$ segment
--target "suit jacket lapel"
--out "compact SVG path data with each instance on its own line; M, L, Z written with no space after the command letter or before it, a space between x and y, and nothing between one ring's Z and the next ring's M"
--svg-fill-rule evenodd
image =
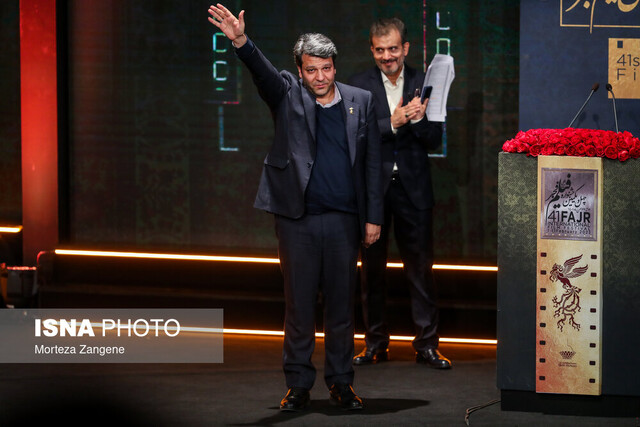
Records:
M344 108L346 121L345 125L347 133L347 141L349 145L349 154L351 158L351 167L356 163L356 136L358 132L358 118L360 115L360 106L353 101L353 98L347 99L343 90L341 90L342 96L342 103L344 104Z
M371 87L373 88L372 93L375 98L376 110L380 106L382 106L380 114L384 113L383 115L389 116L391 115L386 94L384 87L380 70L376 66L372 71L370 78L372 81Z
M345 128L347 137L349 153L352 166L355 164L356 152L356 139L358 128L358 120L360 113L360 105L354 102L353 95L345 86L339 84L339 88L342 98L345 114Z
M301 93L306 120L312 137L314 144L316 140L316 101L315 99L304 86L301 81Z
M416 75L416 70L412 68L405 63L404 66L404 73L403 104L407 103L413 99L414 95L414 90L417 88L422 88L422 82L414 82Z

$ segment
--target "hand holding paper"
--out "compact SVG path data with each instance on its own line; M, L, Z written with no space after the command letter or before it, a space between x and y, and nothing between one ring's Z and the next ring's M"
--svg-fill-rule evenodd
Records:
M454 65L454 61L452 56L440 54L436 54L428 67L423 86L433 86L427 108L427 116L430 121L444 122L446 118L446 108L448 95L451 84L455 77Z

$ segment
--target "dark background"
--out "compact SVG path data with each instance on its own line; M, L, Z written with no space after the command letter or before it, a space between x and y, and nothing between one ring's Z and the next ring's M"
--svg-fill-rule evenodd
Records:
M218 52L213 52L214 27L206 20L209 1L60 1L58 58L63 60L61 126L63 131L60 143L63 155L61 244L69 247L276 255L276 245L271 216L252 207L262 162L274 130L268 110L258 96L249 75L237 62L225 38L216 38ZM299 34L312 31L325 33L338 45L337 78L345 82L349 75L373 65L368 42L368 26L378 16L401 16L408 25L411 48L407 62L419 68L430 62L438 48L454 57L456 75L449 97L445 144L432 160L436 192L435 238L437 262L482 262L494 264L496 260L497 156L503 142L517 133L518 101L519 4L511 1L331 1L317 2L233 0L226 5L233 11L246 10L247 32L277 67L295 72L291 49ZM2 54L0 156L0 223L21 223L19 64L19 1L1 3L2 39L6 41ZM216 76L227 80L214 82L213 65L217 60Z

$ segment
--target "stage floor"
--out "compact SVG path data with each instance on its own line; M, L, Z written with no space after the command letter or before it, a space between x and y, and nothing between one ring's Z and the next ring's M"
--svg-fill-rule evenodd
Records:
M440 351L452 360L454 367L449 371L434 370L415 363L409 342L393 342L390 351L392 360L378 365L357 367L354 388L364 401L365 409L357 412L344 412L331 405L322 377L323 341L318 340L313 360L318 370L318 378L311 392L312 404L308 410L300 413L280 413L278 405L286 390L280 364L282 338L225 335L225 361L221 364L40 364L0 365L0 426L31 425L59 420L65 425L102 426L269 426L273 425L310 426L448 426L465 425L465 413L468 408L489 403L501 397L496 385L496 350L493 346L441 344ZM502 411L498 402L470 414L470 426L638 426L638 418L610 418L546 415L538 413ZM356 340L356 352L362 348L364 342Z

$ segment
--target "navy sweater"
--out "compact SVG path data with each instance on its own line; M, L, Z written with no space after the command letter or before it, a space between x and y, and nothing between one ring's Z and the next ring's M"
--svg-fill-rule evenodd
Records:
M342 101L333 106L326 108L316 105L317 136L316 145L316 157L306 192L306 206L308 214L318 214L330 211L339 211L351 213L357 213L357 206L355 190L352 177L352 171L346 133Z

